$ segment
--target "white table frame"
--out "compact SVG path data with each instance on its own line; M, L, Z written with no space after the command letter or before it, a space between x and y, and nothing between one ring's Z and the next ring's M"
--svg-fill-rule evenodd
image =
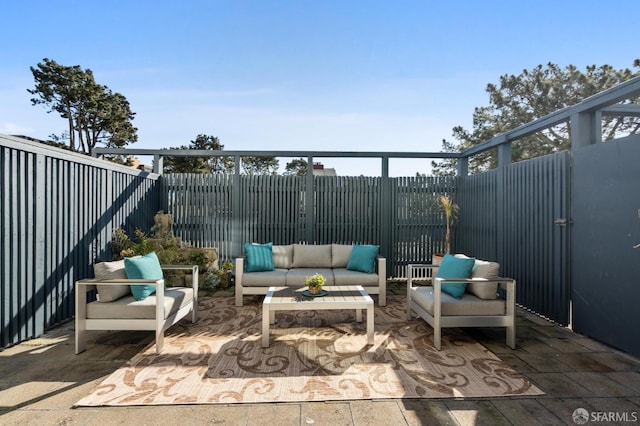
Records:
M356 322L362 322L362 309L366 309L367 317L366 327L367 335L367 345L374 345L374 303L372 299L361 286L327 286L323 288L328 291L328 295L323 297L309 298L302 295L302 291L307 288L269 287L263 303L262 332L262 347L269 347L270 333L270 325L275 324L275 311L314 310L356 309ZM278 295L278 291L284 294L282 296Z

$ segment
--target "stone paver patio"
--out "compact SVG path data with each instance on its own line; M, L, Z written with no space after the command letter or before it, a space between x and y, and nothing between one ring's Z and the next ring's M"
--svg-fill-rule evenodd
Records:
M536 398L392 400L368 400L313 403L245 404L183 406L141 407L69 408L77 401L152 340L151 332L92 332L88 351L74 356L73 322L68 322L53 329L41 338L25 342L0 352L0 425L73 425L152 424L175 425L209 424L248 425L432 425L536 425L575 424L572 415L580 407L603 420L612 413L631 421L624 424L640 424L640 360L549 322L523 310L518 310L517 349L513 351L504 345L504 329L464 329L520 373L529 378L547 394ZM404 285L389 283L389 293L404 294ZM601 421L596 424L619 424L624 422Z

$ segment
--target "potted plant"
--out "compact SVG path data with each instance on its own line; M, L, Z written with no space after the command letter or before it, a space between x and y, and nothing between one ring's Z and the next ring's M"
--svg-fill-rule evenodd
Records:
M231 261L226 261L222 263L222 267L219 271L220 283L220 287L225 289L229 287L231 283L231 278L233 268L234 270L234 265Z
M322 288L326 281L325 277L321 274L316 273L312 276L307 276L305 282L308 287L309 292L312 294L320 294Z

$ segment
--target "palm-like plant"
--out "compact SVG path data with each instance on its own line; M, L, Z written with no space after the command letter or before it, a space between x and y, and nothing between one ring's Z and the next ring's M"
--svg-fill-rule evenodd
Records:
M451 227L453 222L457 217L459 207L453 200L449 195L441 194L439 200L446 217L446 224L445 247L445 253L450 253Z

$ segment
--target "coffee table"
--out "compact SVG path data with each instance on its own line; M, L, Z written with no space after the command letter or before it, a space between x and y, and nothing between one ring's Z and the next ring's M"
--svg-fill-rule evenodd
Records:
M322 297L304 297L303 292L307 287L298 288L286 287L270 287L265 297L263 304L262 331L262 347L269 347L270 325L275 323L275 312L279 311L356 309L356 321L362 322L362 309L366 309L367 317L366 329L367 333L367 344L372 345L374 341L374 304L372 299L361 286L324 286L328 294Z

